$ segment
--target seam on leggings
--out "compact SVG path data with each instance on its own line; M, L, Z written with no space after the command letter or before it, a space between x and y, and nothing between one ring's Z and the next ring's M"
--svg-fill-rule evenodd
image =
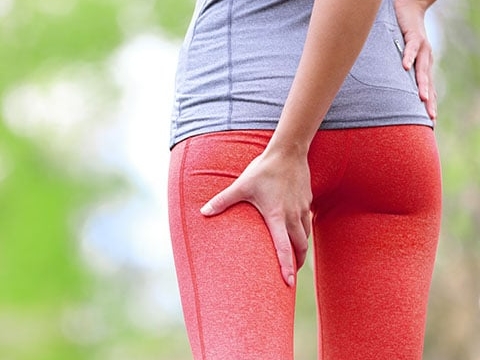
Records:
M181 162L179 184L180 182L179 190L180 206L182 227L190 271L194 296L194 302L200 346L202 357L202 359L206 359L205 346L202 323L201 319L200 304L196 275L192 259L192 255L190 245L190 239L188 235L188 231L185 211L186 207L185 205L184 190L185 183L184 180L184 172L187 155L191 139L187 139Z

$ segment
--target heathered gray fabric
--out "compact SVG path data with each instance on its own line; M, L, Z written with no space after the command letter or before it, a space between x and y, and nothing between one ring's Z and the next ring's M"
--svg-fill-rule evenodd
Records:
M299 62L314 0L197 0L195 12L180 52L177 72L175 100L171 129L171 146L190 136L217 131L255 129L275 129ZM322 129L333 129L408 124L434 126L425 111L424 104L420 101L413 71L407 73L401 65L401 54L404 44L393 7L393 0L383 0L382 4L369 37L360 55L336 97L321 126Z

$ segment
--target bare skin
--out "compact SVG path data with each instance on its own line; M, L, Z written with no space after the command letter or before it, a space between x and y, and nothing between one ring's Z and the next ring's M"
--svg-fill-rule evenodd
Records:
M228 187L216 195L202 207L201 211L204 216L218 215L227 208L239 202L250 202L261 213L270 232L275 246L284 281L290 286L295 286L296 272L305 262L309 235L311 230L310 207L312 196L307 156L310 144L334 98L364 45L382 0L315 0L304 49L295 78L277 127L264 152L250 163L241 175ZM431 48L426 37L423 17L432 0L396 0L396 8L406 43L403 62L406 70L415 65L417 72L417 80L421 88L420 95L426 105L429 115L434 119L436 115L436 103L431 71Z
M425 12L436 0L396 0L394 4L397 17L405 39L406 45L404 51L403 67L408 71L414 65L416 72L417 81L419 88L420 98L424 101L428 113L431 119L435 120L437 116L437 96L433 80L433 60L432 49L427 37L425 26Z

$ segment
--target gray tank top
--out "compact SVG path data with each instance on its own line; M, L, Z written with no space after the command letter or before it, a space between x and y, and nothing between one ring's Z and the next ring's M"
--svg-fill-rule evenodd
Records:
M190 136L219 131L255 129L275 129L297 68L302 51L314 0L197 0L195 11L180 52L176 80L175 99L171 125L171 146ZM409 124L433 126L419 97L414 73L405 71L401 62L404 43L397 21L393 6L393 0L383 0L375 22L364 47L341 88L321 125L321 129L334 129Z

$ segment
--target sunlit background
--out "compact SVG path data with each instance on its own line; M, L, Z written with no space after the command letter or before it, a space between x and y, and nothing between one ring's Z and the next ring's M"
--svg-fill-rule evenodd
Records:
M193 0L0 0L0 360L176 360L191 359L183 324L168 231L166 196L169 126L177 52L193 6ZM431 297L424 360L480 360L480 94L480 3L476 0L439 0L429 15L429 30L437 57L436 75L440 99L440 117L437 128L443 165L445 202L442 235ZM315 318L311 268L307 265L301 272L296 328L296 352L299 360L316 359Z

